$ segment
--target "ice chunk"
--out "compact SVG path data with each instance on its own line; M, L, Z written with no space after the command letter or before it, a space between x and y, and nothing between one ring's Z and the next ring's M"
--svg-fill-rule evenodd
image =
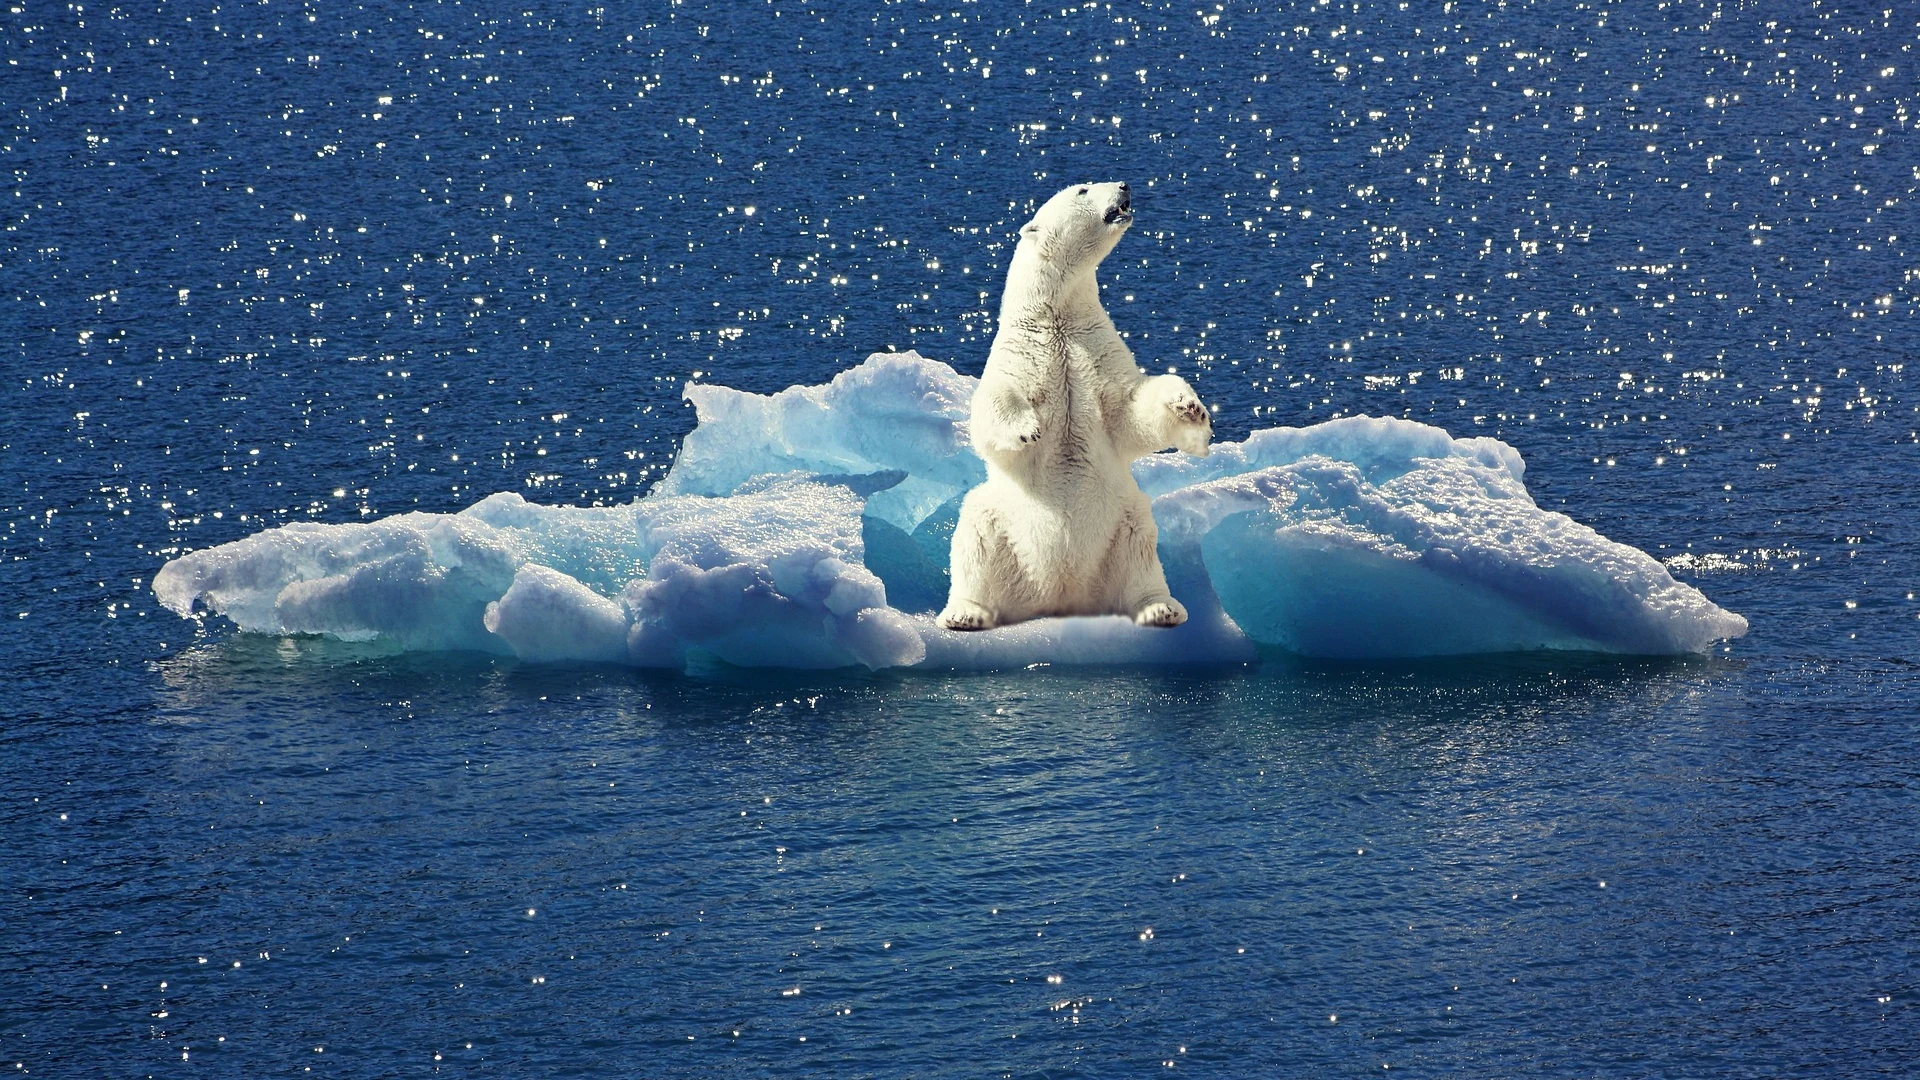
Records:
M596 593L576 579L546 566L530 563L520 567L511 586L499 600L487 605L483 618L485 628L506 643L519 658L531 661L568 661L623 662L628 659L629 618L623 605Z
M900 667L923 659L924 645L903 614L887 607L883 583L862 565L860 498L845 487L804 480L762 478L756 489L726 498L655 496L614 508L540 507L512 494L495 495L457 515L413 513L367 524L291 525L175 559L156 574L155 591L166 606L184 615L198 602L249 630L272 633L322 633L349 639L386 639L410 649L481 649L538 661L617 661L647 666L679 666L696 650L739 665Z
M1482 441L1444 456L1418 458L1404 472L1375 457L1375 484L1362 464L1318 456L1174 490L1155 501L1155 512L1164 529L1163 547L1190 548L1196 539L1208 577L1225 611L1247 634L1266 644L1313 656L1352 658L1405 657L1541 649L1577 649L1639 654L1669 654L1703 650L1714 641L1745 634L1747 621L1714 605L1643 552L1607 539L1565 515L1537 508L1507 461L1511 448Z
M1259 658L1258 646L1215 609L1201 616L1173 629L1139 627L1124 616L1045 618L983 632L955 632L940 628L931 616L916 616L912 622L925 640L927 652L922 667L949 670L995 670L1054 665L1225 665L1251 663Z
M629 583L623 595L633 619L628 644L635 663L676 667L691 648L741 666L834 667L861 664L874 668L915 664L925 656L924 646L902 613L887 607L884 586L863 564L859 498L843 486L785 479L729 497L651 496L633 505L648 511L659 550L645 578Z
M185 616L197 601L245 629L273 633L313 633L357 640L384 638L408 649L509 651L481 623L485 606L505 593L526 556L516 537L465 516L413 513L364 524L296 523L172 560L157 573L152 587L164 605Z
M663 494L729 495L757 476L798 471L825 474L857 474L899 469L904 475L898 485L869 499L867 512L908 533L939 506L984 480L984 465L971 451L965 425L976 380L911 352L876 354L821 386L795 386L770 396L713 385L688 384L683 395L695 405L698 424L685 440L671 470L656 490Z
M1440 428L1396 418L1358 416L1332 420L1306 428L1271 428L1254 431L1241 443L1214 443L1209 457L1201 458L1172 453L1155 454L1135 462L1132 472L1145 493L1154 496L1206 481L1320 457L1354 464L1367 483L1380 484L1420 467L1425 460L1463 458L1505 470L1516 482L1523 480L1525 465L1518 451L1506 443L1487 437L1456 439Z
M386 639L408 649L481 649L537 661L593 661L676 667L698 653L742 666L1004 668L1037 664L1249 662L1261 644L1317 657L1405 657L1548 648L1658 654L1697 651L1746 631L1745 619L1717 607L1650 557L1532 502L1518 451L1492 438L1455 439L1441 429L1395 418L1348 418L1301 429L1265 429L1201 459L1166 453L1136 462L1134 473L1153 501L1169 585L1190 611L1190 623L1171 631L1138 628L1122 617L1041 620L977 634L944 632L927 615L945 600L947 551L960 498L984 473L967 444L965 418L974 380L911 353L878 354L826 384L759 396L715 386L688 386L700 420L669 475L652 494L622 507L539 507L512 493L494 495L458 514L406 514L366 524L294 524L173 560L154 579L160 600L184 615L200 604L248 630Z

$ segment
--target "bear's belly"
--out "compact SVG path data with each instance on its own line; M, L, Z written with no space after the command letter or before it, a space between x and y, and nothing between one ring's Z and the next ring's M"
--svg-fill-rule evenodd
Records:
M1106 572L1115 540L1124 521L1130 497L1138 498L1129 473L1123 479L1131 491L1118 487L1113 476L1099 476L1089 469L1082 475L1053 474L1039 489L1022 485L1005 490L995 515L1036 600L1051 614L1073 614L1104 610L1104 599L1111 588Z

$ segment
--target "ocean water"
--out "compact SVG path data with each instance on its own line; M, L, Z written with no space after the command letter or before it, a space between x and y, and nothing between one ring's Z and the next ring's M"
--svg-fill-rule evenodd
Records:
M1218 1075L1909 1075L1920 1058L1920 484L1916 116L1920 27L1902 6L1700 3L660 4L539 9L491 4L15 4L0 13L0 486L4 701L0 706L0 1068L50 1075L1114 1076L1189 1070ZM282 524L459 509L501 490L546 503L624 503L660 479L692 422L688 379L769 392L906 348L978 373L1014 231L1052 190L1085 179L1131 181L1139 219L1103 271L1108 307L1148 370L1178 370L1214 405L1220 438L1351 415L1398 415L1518 447L1535 500L1650 553L1752 628L1699 657L1640 659L1561 653L1339 665L1268 653L1259 664L1184 671L1058 666L992 674L623 670L248 634L160 609L150 583L165 560Z

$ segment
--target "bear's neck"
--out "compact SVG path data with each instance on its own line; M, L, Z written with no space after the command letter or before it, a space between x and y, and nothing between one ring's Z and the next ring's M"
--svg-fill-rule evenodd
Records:
M1049 324L1063 320L1081 321L1082 317L1096 315L1102 310L1095 272L1097 264L1074 270L1065 270L1056 262L1043 258L1029 245L1023 243L1016 250L1003 293L999 322L1002 328L1026 324Z

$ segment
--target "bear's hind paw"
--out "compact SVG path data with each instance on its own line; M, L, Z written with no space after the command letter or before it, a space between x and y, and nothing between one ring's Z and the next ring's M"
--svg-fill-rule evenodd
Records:
M966 601L954 601L938 617L937 622L947 630L964 632L979 631L990 629L997 625L997 621L989 611L980 605Z
M1139 609L1134 616L1135 623L1140 626L1169 628L1177 626L1185 622L1188 616L1183 606L1176 601L1170 600L1151 602Z

